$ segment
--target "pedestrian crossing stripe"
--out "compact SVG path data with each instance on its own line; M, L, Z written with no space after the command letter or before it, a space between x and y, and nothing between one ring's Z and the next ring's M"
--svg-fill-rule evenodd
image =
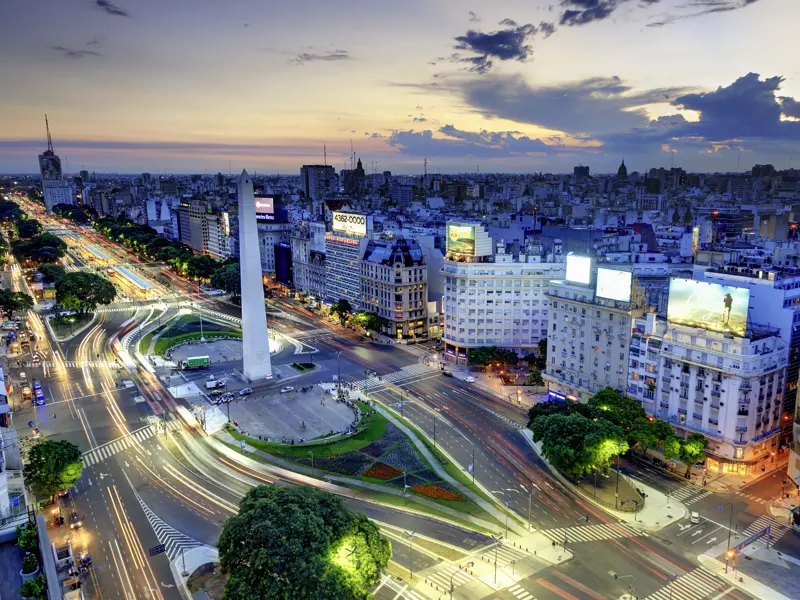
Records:
M438 370L423 364L416 364L404 367L399 370L380 376L380 380L376 377L370 377L366 379L362 379L352 383L353 387L362 390L374 388L382 386L386 383L397 383L417 376L426 375L432 375L438 372Z
M746 498L750 500L761 504L765 504L770 501L767 499L761 498L752 494L748 494L740 492L735 492L736 495Z
M440 588L445 591L449 591L452 577L452 585L454 589L466 584L474 579L466 570L460 568L461 565L449 565L444 568L435 572L425 576L425 580Z
M635 527L625 523L619 523L615 524L608 524L586 525L546 530L539 531L550 539L558 543L563 543L566 537L567 544L574 542L587 542L638 536L647 537L647 533Z
M702 489L692 486L685 486L675 490L671 491L669 495L670 497L680 501L684 501L700 493ZM707 489L702 491L707 492Z
M664 587L650 595L644 600L702 600L722 588L726 588L730 585L708 570L701 566L671 581Z
M62 365L66 368L81 368L85 367L90 368L100 368L104 367L121 368L121 364L115 361L104 361L65 361L61 362L45 361L41 364L50 368L56 368L60 365Z
M134 493L147 518L149 523L154 531L159 542L165 546L165 551L170 561L175 560L181 553L203 545L202 543L188 536L168 525L161 519L146 505L134 488Z
M685 502L686 505L690 505L714 493L708 490L705 490L700 494L686 501Z
M531 594L521 586L519 584L515 584L507 589L510 593L514 595L518 600L530 600L534 596Z
M517 563L523 559L529 557L530 555L520 550L510 546L500 545L497 549L496 555L494 546L481 552L480 559L494 567L495 555L497 560L497 566L501 569L511 565L512 562Z
M769 526L771 527L770 535L770 539L773 544L780 540L790 529L788 526L778 522L768 516L762 515L755 521L751 525L746 528L742 534L743 538L745 538Z
M119 438L88 451L83 454L82 459L85 466L88 467L107 459L138 443L142 443L154 436L158 428L149 425ZM179 420L173 420L160 427L166 427L166 431L172 431L182 426Z

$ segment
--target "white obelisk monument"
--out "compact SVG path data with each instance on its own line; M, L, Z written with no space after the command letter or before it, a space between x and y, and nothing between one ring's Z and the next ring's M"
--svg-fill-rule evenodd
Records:
M238 181L238 201L239 223L241 295L243 344L243 375L251 381L255 381L272 375L261 266L253 183L244 169Z

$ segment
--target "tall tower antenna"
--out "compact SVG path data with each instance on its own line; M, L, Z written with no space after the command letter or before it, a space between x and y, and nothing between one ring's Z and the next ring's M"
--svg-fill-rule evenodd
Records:
M351 138L351 142L350 163L350 169L353 170L355 169L354 158L355 154L353 148L353 143Z
M324 161L324 165L327 166L327 156L326 145L323 146Z
M425 158L424 161L424 176L427 177L427 158Z
M54 152L51 135L49 129L49 124L47 114L45 114L46 125L47 139L47 149L50 153Z
M737 155L737 166L736 173L738 174L740 171L740 163L741 151L739 151L739 153Z

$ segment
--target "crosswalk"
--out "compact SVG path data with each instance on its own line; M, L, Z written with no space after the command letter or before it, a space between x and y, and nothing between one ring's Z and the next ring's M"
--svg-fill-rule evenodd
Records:
M202 543L180 532L167 524L154 513L145 503L139 494L134 489L134 493L147 518L149 523L154 531L159 542L165 546L165 551L170 561L175 560L181 553L203 545Z
M534 596L531 594L521 586L518 583L506 589L507 591L514 595L518 600L530 600Z
M690 485L687 485L675 490L670 491L670 498L673 498L686 504L691 504L711 494L709 490Z
M460 569L461 565L451 564L433 573L424 576L427 583L432 584L441 590L449 592L452 578L452 584L454 589L466 584L474 579L470 573L469 568L465 569Z
M130 434L86 452L83 456L84 465L88 467L107 459L132 446L136 443L141 443L152 437L155 433L155 429L151 426L147 426Z
M744 493L746 492L736 491L735 495L742 497L754 502L761 504L767 504L770 500L753 495L755 494Z
M375 377L371 377L353 382L353 387L362 390L370 389L379 387L388 383L394 383L396 384L414 377L425 375L433 375L437 373L437 369L421 364L416 364L404 367L399 370L385 375L381 375L379 379Z
M66 368L84 368L82 367L95 368L109 367L112 368L122 368L121 364L115 361L104 361L65 361L56 363L52 361L43 361L41 364L52 369L62 365Z
M575 542L586 542L642 536L640 537L648 537L647 533L631 525L624 523L616 523L614 524L608 524L586 525L545 530L540 531L548 538L558 543L563 543L566 537L567 544Z
M780 540L790 529L788 526L778 522L766 515L762 515L742 532L742 537L745 538L763 529L768 526L771 526L770 535L771 543L773 544Z
M713 492L709 490L703 490L702 493L690 498L683 503L687 505L691 505L713 494Z
M664 587L650 595L644 600L700 600L708 597L723 588L728 589L729 585L709 571L701 566L671 581Z
M330 336L333 332L330 330L322 328L315 328L317 329L306 330L289 333L288 335L293 338L298 340L310 338L314 338L324 336Z
M480 554L480 560L493 566L496 558L498 569L502 569L529 557L530 555L519 549L512 546L505 545L501 545L495 549L494 546Z

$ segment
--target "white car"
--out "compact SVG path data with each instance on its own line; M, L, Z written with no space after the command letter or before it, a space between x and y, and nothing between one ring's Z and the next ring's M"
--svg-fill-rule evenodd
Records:
M697 512L691 512L690 521L691 524L699 524L700 522L700 514Z
M295 391L295 388L292 386L286 386L282 388L281 388L280 392L283 393L287 393Z
M473 383L475 382L475 378L471 376L467 376L463 378L463 382L464 381L468 383Z

